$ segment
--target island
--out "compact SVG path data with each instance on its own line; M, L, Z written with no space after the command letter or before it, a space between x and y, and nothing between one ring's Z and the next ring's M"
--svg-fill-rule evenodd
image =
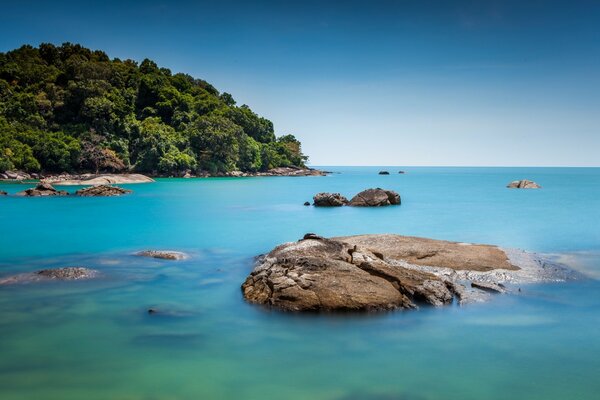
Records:
M53 176L47 183L57 183L65 176L63 184L79 184L78 174L103 172L112 174L137 173L152 176L229 176L278 175L295 176L320 175L315 171L306 168L307 157L302 153L300 141L290 134L276 136L272 121L255 114L248 105L237 105L232 95L220 92L208 82L183 73L175 73L148 59L142 61L110 59L104 51L89 49L77 44L65 43L59 46L45 43L37 47L26 45L0 55L0 175L6 179L26 179ZM98 183L126 183L121 181Z

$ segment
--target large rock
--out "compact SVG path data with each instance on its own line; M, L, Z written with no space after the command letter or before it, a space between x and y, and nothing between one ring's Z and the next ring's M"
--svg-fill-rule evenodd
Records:
M56 280L62 281L85 280L94 278L98 276L98 271L83 267L61 267L63 268L44 269L39 271L11 276L0 280L0 285L26 283Z
M324 207L334 207L343 206L348 203L348 199L339 193L318 193L313 197L313 201L315 206Z
M146 183L154 182L154 180L144 175L138 174L103 174L99 175L93 174L73 175L65 174L63 175L53 176L43 179L43 182L52 184L69 185L100 185L123 184Z
M535 182L530 180L524 179L525 180L520 180L514 181L508 184L507 188L530 189L536 189L541 188L541 186Z
M26 180L33 179L31 175L25 172L21 171L6 171L0 176L2 179L15 180Z
M248 302L290 311L385 310L399 308L415 308L420 302L440 307L456 300L460 304L486 301L495 293L519 293L511 289L522 283L554 282L585 278L571 269L534 254L512 249L501 249L495 246L452 242L395 235L364 235L326 239L310 232L300 241L281 245L257 260L257 265L242 285L243 295Z
M457 289L453 281L418 268L418 262L449 268L505 268L509 270L518 268L508 262L506 254L496 246L472 245L393 235L368 235L327 239L311 234L300 241L281 245L260 259L260 263L242 285L243 296L250 302L292 311L341 310L383 310L399 308L415 308L419 302L439 306L451 303ZM402 263L416 262L409 267ZM408 251L402 247L408 244Z
M353 206L372 207L394 205L399 205L401 202L400 195L394 191L381 189L382 188L377 188L373 189L368 189L359 193L351 199L348 205Z
M128 194L132 192L131 190L121 188L116 186L104 185L97 185L99 186L94 186L82 189L76 191L76 195L81 196L87 197L96 196L118 196Z
M25 190L17 193L17 195L22 196L29 196L33 197L42 196L67 196L68 192L60 190L56 190L53 186L48 183L39 183L36 187Z

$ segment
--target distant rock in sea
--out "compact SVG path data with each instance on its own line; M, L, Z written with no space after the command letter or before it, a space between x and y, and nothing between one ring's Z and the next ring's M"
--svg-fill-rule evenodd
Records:
M148 250L142 251L135 254L135 255L143 257L147 257L159 259L172 260L182 260L188 258L188 256L186 253L175 251Z
M100 197L119 196L131 193L133 192L130 190L121 188L116 186L104 185L99 185L81 189L76 191L76 195L86 197Z
M1 191L0 189L0 196L6 196L8 193L4 191Z
M389 172L384 170L385 171L381 171L377 174L382 175L390 175L390 174Z
M405 174L406 172L402 170L401 170L397 173L401 174Z
M582 278L579 274L561 265L544 260L533 254L520 251L502 249L495 246L463 243L394 235L362 235L327 239L314 234L307 234L301 241L282 244L263 257L258 258L257 265L242 285L242 292L248 302L290 311L363 311L417 308L422 303L437 306L448 305L456 299L460 304L487 300L492 293L511 292L504 284L546 282ZM463 282L471 282L470 287L463 286Z
M373 189L368 189L359 193L351 199L348 205L362 207L373 207L393 205L397 205L401 204L400 195L394 191L381 189L382 188L377 188Z
M56 280L63 281L84 280L94 278L98 276L98 271L83 267L64 267L60 268L45 269L30 273L19 274L2 279L0 279L0 285L27 283L49 281Z
M33 188L27 189L23 191L17 193L17 196L37 197L44 196L67 196L68 192L60 190L56 190L53 186L47 183L40 183Z
M348 203L348 199L339 193L327 193L323 192L317 194L313 197L314 205L318 207L337 207L346 205Z
M541 186L535 182L530 180L524 179L525 180L520 180L514 181L508 184L507 188L530 189L536 189L541 188Z

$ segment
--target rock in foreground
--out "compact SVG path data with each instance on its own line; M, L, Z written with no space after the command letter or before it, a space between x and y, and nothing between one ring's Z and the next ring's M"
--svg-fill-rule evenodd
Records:
M514 181L508 184L507 188L530 189L536 189L541 188L541 186L535 182L530 180L524 179L525 180L520 180Z
M182 260L188 257L185 253L174 251L147 250L136 253L137 256L147 257L159 259L172 260Z
M99 185L81 189L76 191L76 195L81 196L88 197L117 196L128 194L132 192L131 190L121 188L116 186L104 185Z
M382 188L376 188L374 189L368 189L359 193L351 199L348 205L353 206L368 207L372 207L393 205L397 205L401 204L400 195L394 191L381 189Z
M309 233L301 241L280 245L260 259L259 263L242 285L243 295L247 301L289 311L345 311L405 309L415 308L420 302L438 306L449 304L455 298L461 303L486 300L492 288L505 288L499 285L500 281L513 283L548 280L555 280L560 276L569 279L569 274L556 266L548 267L546 263L539 263L528 253L518 253L524 269L513 263L505 251L495 246L460 243L393 235L366 235L326 239ZM473 287L465 286L469 281L477 283Z
M9 277L4 279L0 279L0 285L38 282L53 280L65 281L82 280L94 278L98 275L98 271L82 267L61 267L63 268L46 269L30 273L21 274Z
M67 196L68 192L60 190L56 190L53 186L47 183L39 183L36 187L25 190L17 193L18 196L38 197L43 196Z
M348 203L348 199L339 193L317 193L313 198L314 205L320 207L334 207L343 206Z

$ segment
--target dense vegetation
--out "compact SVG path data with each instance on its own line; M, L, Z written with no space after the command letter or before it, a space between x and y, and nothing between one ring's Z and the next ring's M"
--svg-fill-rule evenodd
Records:
M110 59L103 51L93 51L76 44L66 43L58 47L51 44L42 44L37 48L26 46L0 55L0 170L22 169L29 172L120 171L130 170L158 174L178 174L186 170L216 173L234 170L259 171L281 166L303 166L307 158L301 153L300 143L291 134L276 138L272 122L257 115L246 105L238 106L230 94L220 93L207 82L182 73L174 73L147 59L140 63L130 60Z

